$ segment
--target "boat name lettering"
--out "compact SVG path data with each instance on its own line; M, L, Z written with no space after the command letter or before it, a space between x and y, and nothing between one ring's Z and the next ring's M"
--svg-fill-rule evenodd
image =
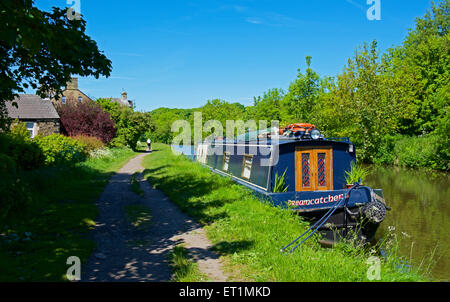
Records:
M332 203L336 202L344 197L344 193L339 195L330 195L327 197L322 197L314 199L309 200L289 201L289 206L306 206L323 204Z

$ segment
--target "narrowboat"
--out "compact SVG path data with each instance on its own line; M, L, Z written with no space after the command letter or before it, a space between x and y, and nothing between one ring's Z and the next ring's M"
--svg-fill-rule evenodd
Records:
M310 124L294 124L282 129L269 129L262 131L251 132L232 140L224 138L215 138L197 145L194 159L209 168L215 173L232 178L236 182L252 190L257 197L270 203L274 206L289 209L296 212L310 222L322 236L321 243L332 244L341 239L356 234L359 240L370 242L381 222L385 219L387 207L381 189L374 189L358 184L346 184L345 174L356 164L356 149L348 138L325 138L315 126Z

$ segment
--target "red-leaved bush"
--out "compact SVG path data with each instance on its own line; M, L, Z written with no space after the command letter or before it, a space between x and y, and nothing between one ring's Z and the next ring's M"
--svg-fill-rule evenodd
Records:
M78 135L97 137L104 143L108 143L115 137L117 130L111 118L109 113L105 112L100 105L92 101L83 101L82 103L72 100L67 100L66 104L59 103L56 107L61 119L63 133L69 136L80 136Z

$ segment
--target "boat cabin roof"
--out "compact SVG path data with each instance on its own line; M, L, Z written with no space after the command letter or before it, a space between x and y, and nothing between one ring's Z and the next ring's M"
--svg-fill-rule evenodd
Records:
M325 138L316 140L310 139L300 139L288 138L280 137L280 139L274 140L268 139L240 141L238 140L213 140L208 142L218 144L230 144L261 145L279 145L296 144L303 143L306 145L324 145L332 143L335 144L340 144L349 145L353 144L349 139L345 137L341 138Z

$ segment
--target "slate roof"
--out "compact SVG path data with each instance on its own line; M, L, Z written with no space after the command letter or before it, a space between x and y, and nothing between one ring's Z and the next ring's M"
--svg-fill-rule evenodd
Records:
M13 100L18 103L18 108L12 105L12 102L7 102L6 107L8 112L8 116L13 119L58 119L60 118L53 104L50 100L46 100L36 95L26 94L22 94L17 97Z
M125 106L131 107L130 102L129 104L128 100L124 100L121 98L110 98L112 102L115 102Z

